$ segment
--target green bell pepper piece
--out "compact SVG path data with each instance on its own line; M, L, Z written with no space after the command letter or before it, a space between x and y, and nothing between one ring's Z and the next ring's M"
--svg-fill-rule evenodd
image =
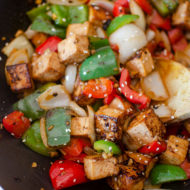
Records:
M93 55L85 60L82 64L80 68L79 75L80 73L80 78L82 81L86 81L92 79L96 79L102 77L106 77L115 75L119 74L119 69L116 58L114 53L110 47L107 47L99 49L94 55Z
M38 15L42 14L46 14L47 10L48 12L49 5L47 4L43 5L42 5L38 7L34 8L27 12L27 14L31 21L35 21L34 20Z
M33 151L45 156L50 156L50 149L46 148L41 138L40 129L40 121L37 121L33 123L30 127L24 134L22 138L23 143L27 146L32 150L33 150Z
M48 146L53 147L57 147L65 145L70 141L70 130L71 120L71 116L66 109L62 108L56 108L58 109L53 109L48 111L46 114L46 132L47 136Z
M151 182L153 185L160 184L167 182L169 182L181 180L186 180L187 178L187 176L185 172L181 167L172 165L164 164L158 164L152 169L150 177L151 181Z
M31 26L31 29L35 31L42 32L53 36L57 36L61 38L65 38L66 34L66 32L65 28L63 28L56 26L53 24L52 24L50 19L45 16L46 15L40 14L42 15L37 16L33 22Z
M97 110L98 112L98 110L103 104L103 100L102 99L98 99L92 106L92 107L96 113Z
M104 47L109 46L109 42L108 39L104 39L97 37L89 37L90 44L90 48L93 49L97 50L98 49Z
M115 155L120 155L121 153L121 151L119 147L114 143L110 141L100 140L98 142L97 140L94 144L94 149L101 152L102 151L106 153L113 153Z
M179 4L178 0L163 0L163 1L167 6L170 11L171 12L172 12L176 9Z
M164 0L151 0L151 1L153 5L160 14L160 15L164 16L164 17L169 15L170 12L167 6L163 1Z
M13 105L13 109L16 110L18 110L24 113L25 116L33 120L35 120L41 118L45 113L45 111L39 107L39 106L36 100L39 96L42 93L50 87L56 84L54 83L47 83L38 89L33 93L31 95L27 96L19 101Z
M107 30L107 35L109 36L118 29L123 26L132 22L133 22L139 18L139 16L137 15L121 15L123 16L119 16L113 19L109 26Z

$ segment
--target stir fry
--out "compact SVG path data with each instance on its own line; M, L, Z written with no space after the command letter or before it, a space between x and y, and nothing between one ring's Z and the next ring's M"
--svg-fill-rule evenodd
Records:
M114 1L102 0L47 0L26 13L32 23L26 31L18 30L13 40L1 50L8 57L5 66L5 72L7 83L12 91L20 98L13 106L14 111L3 118L3 127L16 138L20 138L25 145L35 152L48 157L53 157L57 160L50 166L49 175L54 189L58 190L94 180L105 179L111 188L117 190L135 190L160 188L163 183L181 180L186 180L190 178L190 156L189 151L190 127L190 1L186 0L118 0Z

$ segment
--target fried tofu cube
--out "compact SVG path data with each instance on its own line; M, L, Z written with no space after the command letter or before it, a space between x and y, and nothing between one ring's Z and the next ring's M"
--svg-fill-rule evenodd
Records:
M71 24L68 26L66 36L67 38L72 35L74 34L80 36L92 36L96 35L96 31L94 27L90 22L86 21L87 22L80 24L82 23L77 23Z
M89 41L87 37L83 36L79 36L72 34L74 35L70 36L64 40L59 43L58 46L58 52L60 60L66 65L68 64L79 63L80 63L86 59L89 55Z
M152 109L149 109L145 111L140 113L130 124L128 128L125 131L125 143L128 149L131 150L136 150L143 146L156 140L161 140L164 135L166 131L164 124L160 121L158 117L154 112Z
M105 159L100 155L94 155L92 156L86 156L84 159L84 167L85 173L88 179L92 180L96 180L108 177L115 175L117 175L119 172L119 168L117 165L117 159L114 157L109 158Z
M173 135L171 135L168 140L167 149L160 157L161 164L162 163L176 165L180 165L185 159L187 154L188 148L188 144L189 146L188 140L183 139Z
M89 11L89 22L90 22L95 25L100 26L101 26L109 20L112 20L113 18L113 17L109 12L102 8L97 6L90 6Z
M188 29L190 29L190 2L188 1L184 1L186 2L181 3L178 7L176 11L173 15L172 20L173 25L179 25L184 26Z
M137 52L135 57L126 63L127 68L133 72L138 74L141 77L145 77L150 73L151 73L155 66L154 67L154 62L151 54L147 48L145 49L143 49Z
M58 56L56 52L52 52L49 50L48 50L33 62L32 63L32 78L35 80L42 82L50 82L59 80L64 74L65 68L64 64L60 63Z
M14 92L22 92L27 89L32 89L33 87L33 82L30 75L29 68L27 63L21 63L23 64L19 64L6 66L6 72L11 89Z
M85 86L85 82L82 82L80 79L79 75L78 75L76 80L73 94L73 98L78 105L83 106L89 105L95 102L97 100L91 97L89 97L83 94L83 90Z
M91 125L90 120L90 118L88 117L74 117L73 119L72 117L71 124L71 135L74 136L78 136L87 137L92 141L90 142L94 142L95 138L94 125Z
M107 106L103 106L97 111L95 116L96 128L96 132L99 139L106 139L110 141L117 142L118 142L121 140L122 136L122 128L125 121L126 114L125 111L124 111L120 109L111 108Z
M112 177L108 179L108 183L112 189L117 190L142 190L144 185L145 178L141 171L140 171L134 166L128 166L120 165L121 171L118 176Z

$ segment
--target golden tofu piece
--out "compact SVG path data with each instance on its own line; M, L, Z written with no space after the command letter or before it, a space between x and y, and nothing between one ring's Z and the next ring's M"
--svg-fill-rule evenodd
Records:
M110 141L117 142L118 142L122 139L122 135L123 125L125 121L126 114L125 111L124 111L120 109L111 108L107 106L102 106L96 113L95 119L96 125L96 132L99 139L106 139Z
M60 62L58 56L56 52L52 52L48 50L33 62L32 63L32 75L33 79L42 82L51 82L59 80L64 74L65 69L65 65Z
M143 146L156 140L162 139L166 131L164 124L162 123L152 109L148 109L148 110L142 112L131 122L129 126L125 131L125 137L126 145L129 150L136 150Z
M86 59L89 55L90 54L89 51L88 46L89 48L89 41L87 37L83 36L79 36L72 34L74 35L70 36L64 40L59 43L58 46L58 52L60 60L66 65L68 64L79 63L80 63Z
M151 54L147 48L143 49L137 52L135 57L126 63L127 68L133 72L137 73L139 76L140 77L145 77L150 73L151 73L155 66L154 67L154 62Z
M84 167L85 173L88 179L92 180L96 180L112 176L117 175L119 172L119 168L117 165L117 159L114 157L109 158L105 159L100 155L95 155L91 156L86 156L84 159Z
M162 163L176 165L180 165L185 159L187 154L188 148L189 143L188 140L183 139L173 135L171 135L168 140L167 149L160 157L160 162Z
M6 68L8 80L10 84L11 90L14 92L23 92L24 90L33 88L33 83L30 74L29 70L28 65L27 63L21 63L23 64L19 64L6 66Z
M96 35L96 31L93 25L94 24L92 24L88 21L85 22L81 24L82 23L78 23L70 24L67 29L66 37L68 38L68 37L73 35L74 34L80 36L92 36Z

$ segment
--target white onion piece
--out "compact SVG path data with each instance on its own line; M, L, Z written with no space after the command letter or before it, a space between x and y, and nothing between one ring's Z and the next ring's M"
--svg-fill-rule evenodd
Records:
M87 116L86 111L77 104L75 103L77 102L71 101L69 105L69 108L75 112L78 116L85 117Z
M149 42L153 40L154 39L156 35L154 31L150 29L149 28L146 32L147 41Z
M130 5L129 3L130 7L130 12L135 15L138 15L139 17L140 18L136 20L135 23L136 25L140 27L143 31L145 31L146 25L146 21L144 13L140 6L133 0L130 0Z
M111 13L113 12L114 4L114 3L107 0L92 0L88 3L92 5L96 5L103 8Z
M104 30L100 27L97 27L96 31L97 37L102 38L106 38L106 34Z
M21 35L19 36L13 40L6 46L4 47L2 51L5 55L9 56L14 49L18 50L21 49L27 49L29 57L32 57L34 50L31 44L27 38L23 35Z
M160 75L158 71L155 71L153 72L149 75L141 80L141 84L143 91L144 89L145 94L149 96L152 99L158 101L162 101L168 99L168 93L164 85Z
M169 52L171 51L171 47L169 39L167 34L163 31L162 30L160 34L165 47Z
M73 92L76 79L77 71L77 66L75 65L71 65L67 66L65 73L65 80L64 85L67 91L71 94Z
M155 106L153 108L156 115L160 118L170 118L172 115L172 113L169 107L164 104L159 104L161 105L156 105L156 108L154 108Z
M64 86L60 85L56 85L49 88L38 97L37 100L41 109L47 110L59 107L68 107L70 103L70 97L68 93L65 89Z
M37 31L31 30L31 26L29 26L25 32L25 36L29 39L32 39L34 35L38 34L37 33Z
M84 4L88 2L88 0L47 0L48 3L61 5L72 6L76 5L80 5Z
M134 24L128 24L124 26L115 31L109 38L110 44L114 45L114 44L118 45L119 49L119 54L120 61L121 63L125 63L131 56L135 54L136 51L142 48L147 45L147 40L145 34L139 27Z
M46 148L49 148L48 143L46 131L45 122L45 118L44 117L40 119L40 132L42 141Z
M90 139L92 144L94 144L94 143L96 139L95 130L94 119L95 115L94 111L91 106L87 106L88 110L89 122L90 128L89 126L90 131L89 136Z

